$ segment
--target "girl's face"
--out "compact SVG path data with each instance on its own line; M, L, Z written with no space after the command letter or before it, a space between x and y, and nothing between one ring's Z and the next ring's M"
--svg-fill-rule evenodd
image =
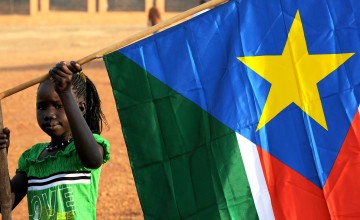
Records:
M67 118L61 101L52 84L49 80L44 81L46 82L41 83L38 89L37 94L36 107L37 111L37 120L39 125L42 130L50 136L53 142L63 141L71 139L71 132Z

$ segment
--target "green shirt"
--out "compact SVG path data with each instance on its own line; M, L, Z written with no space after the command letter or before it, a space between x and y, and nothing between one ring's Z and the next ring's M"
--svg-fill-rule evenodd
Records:
M97 169L91 169L84 167L77 154L74 143L72 141L63 151L59 151L53 156L47 156L42 160L38 160L39 156L45 149L48 143L40 143L25 151L20 158L18 162L18 168L15 172L26 172L28 180L28 190L27 194L29 214L29 219L34 220L54 219L58 220L62 219L66 220L71 219L87 220L96 219L96 203L98 195L98 184L101 171L101 167ZM93 134L96 140L104 149L104 155L103 164L110 159L109 149L110 145L108 141L99 135Z

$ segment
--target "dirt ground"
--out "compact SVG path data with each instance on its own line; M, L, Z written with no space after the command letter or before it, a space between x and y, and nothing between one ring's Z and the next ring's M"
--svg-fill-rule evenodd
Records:
M0 92L4 91L39 76L44 75L57 62L61 60L77 60L139 32L146 28L146 15L142 13L129 13L125 14L115 13L89 15L84 13L51 13L46 15L26 16L0 16ZM99 189L99 198L97 206L97 215L99 220L123 219L128 220L134 220L143 219L141 208L138 198L130 166L126 148L123 138L114 100L107 73L102 60L91 61L83 66L84 72L94 81L100 94L103 109L109 125L108 129L104 129L102 135L111 142L111 160L103 166ZM18 159L21 153L35 143L42 141L48 141L48 137L38 127L35 115L35 105L36 85L6 98L1 100L4 126L11 128L11 145L8 157L10 177L14 175ZM25 198L13 212L12 217L15 220L27 219L27 203ZM168 14L163 18L170 17L175 15Z

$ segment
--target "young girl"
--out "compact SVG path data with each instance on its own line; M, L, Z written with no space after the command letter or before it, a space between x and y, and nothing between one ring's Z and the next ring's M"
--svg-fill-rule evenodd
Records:
M104 117L100 107L100 100L94 84L81 71L80 65L72 61L69 66L64 62L59 63L49 71L49 79L39 85L36 102L37 110L37 120L40 127L50 138L50 142L37 144L23 153L19 160L16 174L11 181L11 188L15 195L14 209L27 193L28 200L29 219L96 219L96 204L98 193L98 184L102 164L109 160L109 142L100 136ZM0 136L0 147L9 147L10 130L5 128Z

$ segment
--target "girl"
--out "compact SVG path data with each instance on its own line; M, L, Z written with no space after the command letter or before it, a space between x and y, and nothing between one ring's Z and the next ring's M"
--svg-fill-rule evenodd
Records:
M37 144L23 153L19 160L16 174L11 181L11 188L15 196L13 209L19 204L26 194L28 199L29 219L96 219L96 204L98 193L98 184L102 164L109 160L109 142L99 135L102 129L102 123L104 119L100 106L100 100L94 84L81 71L80 65L73 61L68 65L64 62L59 63L49 71L49 79L39 85L36 102L37 110L37 120L40 127L50 138L50 142ZM0 147L9 147L10 130L5 128L0 136Z

